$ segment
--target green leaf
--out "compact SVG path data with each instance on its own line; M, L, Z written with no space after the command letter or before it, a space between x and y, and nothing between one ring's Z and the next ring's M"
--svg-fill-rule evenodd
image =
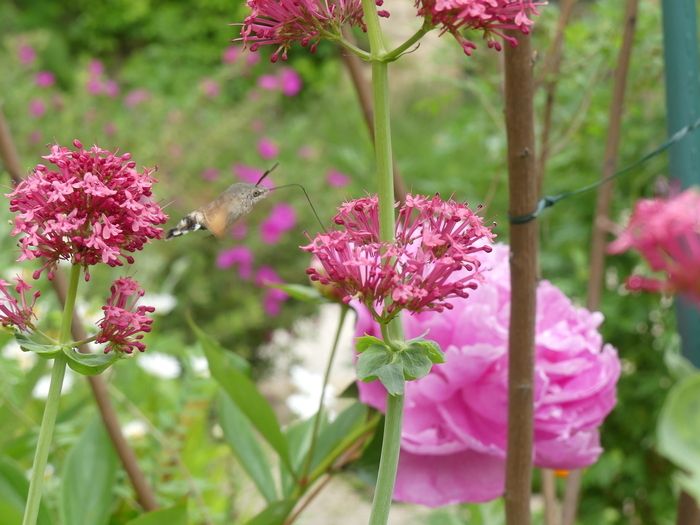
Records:
M390 395L403 395L405 382L404 374L402 365L398 362L393 362L376 370L376 375Z
M355 350L359 353L363 352L372 346L380 346L384 347L388 349L388 345L382 340L376 337L368 335L356 338L355 345Z
M246 525L281 525L292 510L297 500L280 500L270 504L260 513L250 520L246 522Z
M279 289L288 294L291 298L305 302L323 302L326 300L317 289L311 286L295 284L281 283L279 284L268 284L269 287Z
M44 357L49 358L54 357L60 353L62 348L60 344L45 344L34 341L24 334L20 333L16 333L15 338L20 347L23 351L36 353Z
M410 347L399 353L399 357L403 366L403 375L406 380L413 380L421 378L427 375L431 370L433 363L424 350L420 345L410 346Z
M121 358L118 352L87 354L81 353L74 348L68 348L64 347L63 352L67 358L67 364L73 370L83 375L90 376L100 374L115 362Z
M437 342L420 338L417 338L407 341L408 348L418 348L429 358L432 363L437 364L444 363L445 359L444 354Z
M361 426L367 421L368 409L365 404L357 402L352 404L337 416L336 419L321 432L318 437L311 465L310 471L312 471L329 455L330 455L343 440L356 429Z
M187 499L174 506L150 512L129 521L126 525L188 525L188 520Z
M356 364L357 375L360 380L365 381L369 381L374 380L377 376L377 370L382 367L390 363L395 356L393 352L387 347L383 345L372 345L366 348L360 355Z
M305 420L300 420L295 422L288 426L285 433L288 445L290 456L290 460L295 473L299 473L306 459L306 455L310 444L315 415ZM283 496L288 496L293 492L296 487L295 481L288 469L280 468ZM327 423L324 411L324 416L320 423L320 429L323 429Z
M262 436L279 455L282 463L291 470L288 447L276 416L270 405L257 389L254 383L234 364L235 360L231 360L227 356L228 352L222 351L219 345L213 343L213 339L190 321L192 328L201 344L208 362L211 374L229 397L250 421L256 429Z
M19 467L7 458L0 458L0 513L3 525L20 525L22 522L29 485L24 473ZM50 525L51 521L48 513L43 501L40 504L37 525Z
M62 476L61 489L61 509L62 523L73 525L104 525L108 523L113 501L117 470L117 457L100 418L94 417L67 455Z
M275 488L275 483L264 451L258 443L251 424L245 416L231 400L221 391L217 397L217 405L220 423L226 440L240 464L253 481L260 492L269 504L278 498Z

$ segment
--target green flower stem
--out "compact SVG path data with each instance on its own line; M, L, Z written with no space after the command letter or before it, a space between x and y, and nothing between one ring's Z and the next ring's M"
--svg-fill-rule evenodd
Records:
M332 367L337 350L342 330L349 308L342 304L337 328L325 371L323 381L318 409L314 421L309 449L307 455L304 466L299 477L300 483L304 484L308 484L307 476L313 457L323 414L324 400L327 387L329 380Z
M48 396L46 402L33 463L29 489L22 525L36 525L40 504L45 471L54 427L58 411L61 390L66 368L66 358L60 353L54 360L51 376ZM81 274L81 265L72 265L69 288L65 304L59 338L59 343L65 343L71 339L71 327L79 279Z
M391 62L396 60L406 52L409 48L415 44L427 33L435 27L431 25L426 21L422 27L407 40L403 44L385 54L380 58L384 62Z
M371 59L370 54L342 37L333 36L329 38L335 41L341 46L345 48L353 53L363 60L368 61Z

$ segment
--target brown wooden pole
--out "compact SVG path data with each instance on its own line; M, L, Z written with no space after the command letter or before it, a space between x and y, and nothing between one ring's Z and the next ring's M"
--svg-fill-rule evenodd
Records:
M87 378L104 424L117 453L128 476L134 488L137 500L144 510L149 511L159 508L154 493L139 466L135 455L122 433L117 415L109 397L106 384L101 376L88 376ZM4 113L0 106L0 158L13 181L18 184L23 178L20 160ZM67 287L64 273L57 272L51 283L62 306L65 302ZM88 336L79 317L76 312L73 317L72 334L76 341L85 340ZM86 346L81 346L80 351L84 353L90 352Z
M536 219L522 224L510 224L511 301L509 335L509 368L508 425L505 496L507 525L529 525L531 521L530 511L533 438L533 397L534 351L537 276L538 225ZM509 213L511 217L526 215L534 211L538 202L534 128L532 55L530 37L517 33L511 33L520 42L516 48L505 44L505 111L508 147L509 195Z

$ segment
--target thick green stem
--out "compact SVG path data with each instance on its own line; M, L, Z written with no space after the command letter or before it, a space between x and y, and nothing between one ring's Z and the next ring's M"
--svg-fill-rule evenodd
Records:
M318 409L314 421L309 448L303 469L299 478L300 483L307 484L306 478L313 458L323 413L325 395L332 367L337 350L342 330L349 308L342 304L337 328L325 371L322 386Z
M426 21L423 26L410 37L405 42L381 57L382 61L387 62L391 62L396 60L402 56L409 48L415 44L428 32L435 26L432 26Z
M60 353L54 360L49 390L38 438L32 470L28 495L22 525L36 525L40 504L45 471L54 427L58 411L61 391L66 365L66 358ZM75 264L71 270L70 283L64 309L59 338L59 343L64 343L71 340L71 327L79 279L81 274L81 266Z

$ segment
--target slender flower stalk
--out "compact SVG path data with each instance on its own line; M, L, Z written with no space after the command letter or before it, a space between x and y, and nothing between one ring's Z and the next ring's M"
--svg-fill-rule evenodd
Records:
M66 358L61 353L54 360L49 390L38 438L33 464L29 489L22 525L35 525L37 520L40 505L44 475L59 405L61 390L66 368ZM81 273L81 265L75 263L71 269L70 280L59 336L59 343L64 343L71 340L71 328L78 285Z

